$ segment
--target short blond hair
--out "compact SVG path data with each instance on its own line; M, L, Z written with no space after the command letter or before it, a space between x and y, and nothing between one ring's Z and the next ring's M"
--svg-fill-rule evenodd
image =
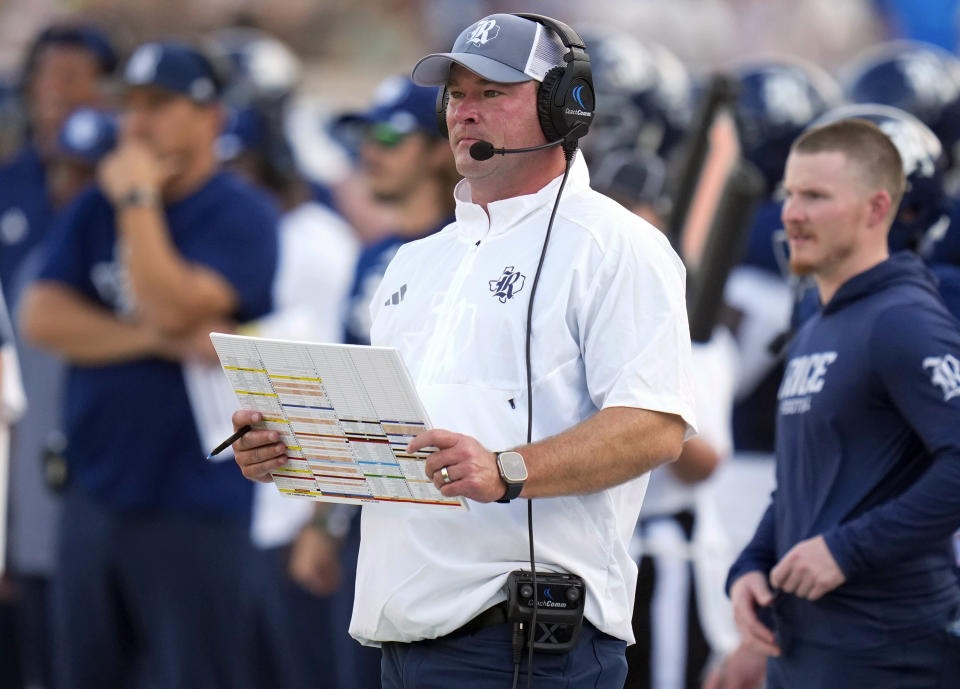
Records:
M906 188L906 179L900 154L893 142L875 123L865 119L851 118L834 122L808 130L795 140L791 147L791 153L811 154L827 152L839 152L845 154L849 160L855 162L866 176L866 181L872 186L886 190L891 197L893 212L898 208Z

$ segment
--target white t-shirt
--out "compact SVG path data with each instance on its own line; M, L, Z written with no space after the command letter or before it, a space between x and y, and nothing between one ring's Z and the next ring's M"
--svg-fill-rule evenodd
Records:
M679 414L693 433L693 401L683 265L659 231L614 202L590 189L586 165L576 156L552 232L534 304L531 351L534 405L533 441L562 432L608 406L625 406ZM372 304L372 344L399 347L434 426L471 435L494 452L522 445L526 440L525 334L527 305L547 224L560 181L559 176L537 193L490 203L487 212L472 202L466 180L456 187L456 222L435 235L404 245L391 263ZM445 635L507 596L503 587L510 570L528 568L527 501L518 499L509 504L470 502L470 510L444 514L428 508L381 505L365 506L351 634L363 643L417 640ZM587 581L585 616L600 630L629 642L637 569L627 550L647 484L647 475L597 493L534 500L533 508L537 570L573 572Z

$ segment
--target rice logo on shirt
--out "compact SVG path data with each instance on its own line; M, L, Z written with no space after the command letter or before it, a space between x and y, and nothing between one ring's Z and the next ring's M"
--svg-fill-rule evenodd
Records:
M25 238L29 231L29 221L26 215L22 209L15 207L6 211L0 218L0 239L4 244L11 245L19 243Z
M950 353L942 356L930 357L925 358L922 363L924 369L930 369L931 381L934 385L941 388L944 394L944 401L948 401L955 397L960 396L960 361Z
M505 303L517 293L521 291L525 282L525 276L518 271L514 271L514 266L506 266L502 275L496 279L489 281L489 288L500 301L501 303Z
M132 316L136 311L136 303L132 287L129 271L127 267L128 263L125 257L126 251L123 245L115 245L113 260L96 262L91 267L89 277L101 300L112 308L114 312L122 316Z
M780 414L786 415L804 413L810 410L811 406L812 396L822 390L827 369L837 358L837 352L829 352L815 353L794 358L789 361L778 393L779 407Z

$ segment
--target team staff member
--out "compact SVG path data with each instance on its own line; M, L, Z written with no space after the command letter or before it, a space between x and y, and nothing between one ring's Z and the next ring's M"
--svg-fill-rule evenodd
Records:
M409 448L438 447L424 467L445 495L469 498L471 511L445 514L383 506L364 507L357 591L350 634L364 643L383 645L383 687L418 686L504 687L512 681L511 626L487 611L504 601L506 576L529 559L525 502L496 503L514 496L536 498L538 570L575 572L586 580L585 623L577 646L567 655L537 656L534 676L573 687L622 687L626 669L624 648L632 640L631 616L637 569L627 549L651 468L677 458L691 423L690 343L685 310L683 266L659 231L590 187L585 162L571 151L572 165L553 228L533 312L531 346L534 444L525 444L528 397L525 382L526 310L547 224L566 166L560 146L478 162L468 151L479 140L511 149L547 143L537 109L541 81L553 81L567 51L544 25L514 15L494 14L463 30L450 53L426 56L413 71L415 82L446 87L450 98L444 119L459 172L466 178L456 189L456 224L400 248L372 302L372 343L399 347L436 429L416 437ZM286 461L272 431L255 431L234 446L245 476L258 480ZM498 469L496 450L517 449L530 474L525 483L507 484ZM237 411L234 423L256 421L260 415Z
M26 297L20 318L27 336L69 360L66 419L70 484L64 507L54 619L62 653L57 686L70 688L135 686L144 670L158 687L243 687L247 676L233 650L242 643L241 579L247 554L251 490L227 465L205 463L178 360L175 338L213 319L251 320L268 312L277 251L276 214L269 202L236 178L217 172L213 146L222 126L218 77L208 60L193 49L174 43L148 43L137 48L126 67L127 97L120 145L99 166L99 186L81 195L55 227L50 258Z
M369 305L388 265L402 244L434 233L454 221L452 190L459 177L455 169L448 144L439 134L436 123L436 90L416 85L408 78L396 76L383 81L377 89L372 106L367 112L342 117L343 123L357 121L362 131L359 159L359 167L372 199L390 209L394 216L395 228L362 250L355 269L348 302L344 328L344 342L352 344L369 344L371 319Z
M33 280L47 252L44 244L55 216L91 181L90 171L66 181L63 150L57 141L70 114L80 108L105 104L118 59L107 34L94 26L77 23L56 23L40 31L26 52L21 77L22 93L26 104L28 138L13 157L0 166L0 282L13 319L12 341L16 349L19 376L28 405L11 431L9 534L10 571L16 579L18 620L25 685L51 686L52 643L50 636L50 583L54 567L60 500L48 486L44 470L44 457L61 438L64 366L60 360L26 342L15 322L25 286Z
M755 535L728 575L736 619L745 643L768 653L768 686L821 688L948 687L960 677L960 639L955 631L960 612L960 588L953 570L951 535L960 525L960 433L955 422L960 416L960 327L947 311L920 259L911 254L888 255L887 236L905 186L902 162L895 146L877 126L861 120L845 120L808 131L794 143L786 168L783 219L790 245L792 271L814 277L825 308L802 327L791 345L779 397L777 433L777 489ZM759 621L757 608L772 605L772 630Z
M68 116L79 107L101 107L105 104L107 81L116 68L117 56L106 33L94 27L81 24L54 24L41 31L27 50L21 75L28 122L28 137L23 146L10 160L0 167L0 277L6 286L11 283L13 273L28 253L45 237L55 210L71 200L55 193L49 186L46 168L59 153L58 138Z

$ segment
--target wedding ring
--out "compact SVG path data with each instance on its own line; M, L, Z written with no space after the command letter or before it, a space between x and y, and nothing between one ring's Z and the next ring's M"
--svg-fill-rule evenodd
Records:
M441 468L440 472L442 479L445 484L448 484L452 482L452 480L449 474L448 470L446 466Z

